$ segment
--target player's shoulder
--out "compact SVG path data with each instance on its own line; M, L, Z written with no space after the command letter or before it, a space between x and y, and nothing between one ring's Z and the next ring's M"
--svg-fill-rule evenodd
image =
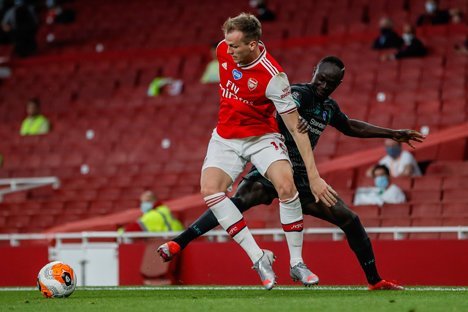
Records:
M291 84L291 93L293 94L293 98L298 99L298 100L304 97L311 96L313 95L312 91L310 88L309 84L305 83L294 83L296 84Z
M269 72L272 77L276 76L281 73L285 73L282 67L271 54L267 51L266 47L263 42L260 42L259 44L261 51L257 64L261 66L263 68L268 72Z
M339 106L338 102L331 97L328 97L324 102L324 106L328 106L334 108L339 108Z

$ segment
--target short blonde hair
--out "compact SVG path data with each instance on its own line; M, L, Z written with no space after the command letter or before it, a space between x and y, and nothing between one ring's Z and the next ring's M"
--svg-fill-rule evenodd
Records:
M237 16L232 18L231 17L226 20L222 27L223 32L226 34L236 30L241 31L244 35L244 42L248 43L252 41L259 41L262 34L261 24L259 20L253 15L249 13L242 13Z

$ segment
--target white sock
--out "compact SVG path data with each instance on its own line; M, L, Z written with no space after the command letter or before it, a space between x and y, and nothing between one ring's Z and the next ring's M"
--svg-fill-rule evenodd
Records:
M225 193L218 193L205 197L204 199L207 205L211 210L217 219L219 223L228 233L244 250L246 252L253 263L257 262L262 257L263 253L250 232L241 213L228 197L227 197Z
M302 256L303 236L303 218L301 206L298 193L291 199L280 200L280 218L287 242L290 254L290 266L292 267L301 262L303 262Z

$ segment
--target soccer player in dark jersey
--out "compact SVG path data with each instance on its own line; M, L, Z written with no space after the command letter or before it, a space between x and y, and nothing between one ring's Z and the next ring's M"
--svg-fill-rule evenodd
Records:
M337 103L329 97L340 84L344 76L345 66L339 58L332 56L327 56L317 64L311 83L292 84L292 94L301 117L300 130L307 131L313 148L317 145L320 136L327 125L331 125L347 136L363 138L388 138L411 145L412 141L422 142L424 138L419 132L412 130L396 130L379 127L362 121L348 118L340 109ZM298 190L304 214L313 216L329 222L341 228L345 234L350 247L356 255L368 281L370 290L400 290L404 288L399 285L381 278L377 270L371 242L358 216L339 198L336 205L329 207L318 201L311 192L304 164L292 137L288 132L282 120L278 117L278 122L281 132L284 136L289 155L293 165L295 183ZM269 204L278 196L272 184L266 179L253 167L240 183L236 193L231 199L242 213L255 205ZM165 243L166 253L160 255L164 261L168 261L186 247L189 242L219 225L209 209L186 230L170 242Z

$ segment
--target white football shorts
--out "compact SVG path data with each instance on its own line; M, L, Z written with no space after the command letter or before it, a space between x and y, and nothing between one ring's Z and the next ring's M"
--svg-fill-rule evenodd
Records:
M264 177L267 170L272 163L279 160L285 160L290 161L286 147L284 143L284 139L282 135L278 133L271 133L260 136L250 137L238 139L225 139L220 136L214 128L208 147L207 152L202 169L203 170L209 167L216 167L221 169L227 173L233 181L240 175L246 166L247 162L251 162Z

